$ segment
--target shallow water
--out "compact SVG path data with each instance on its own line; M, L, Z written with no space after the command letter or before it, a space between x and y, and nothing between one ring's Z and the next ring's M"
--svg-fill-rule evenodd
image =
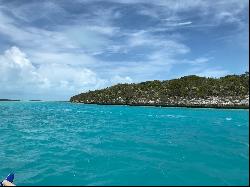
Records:
M104 106L77 104L73 104L66 102L0 102L0 178L4 177L10 172L15 172L16 176L15 183L19 185L248 185L249 176L249 125L248 110L199 109L146 107L112 106Z

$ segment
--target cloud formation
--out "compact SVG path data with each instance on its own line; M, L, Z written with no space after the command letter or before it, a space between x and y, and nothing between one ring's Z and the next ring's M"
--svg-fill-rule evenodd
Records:
M191 1L187 0L157 0L153 1L145 0L122 0L118 2L114 0L92 0L58 1L54 0L34 1L0 0L0 73L1 77L0 84L0 97L8 98L62 100L67 100L71 96L80 92L106 87L118 83L127 83L158 79L163 80L182 76L188 74L195 74L203 76L220 76L229 73L238 73L244 70L248 63L248 45L243 41L248 41L248 19L247 15L248 9L248 0L220 0L216 1L204 0ZM233 62L236 58L240 62Z
M0 57L0 71L2 78L0 81L1 89L2 92L10 93L14 93L13 96L23 95L23 96L27 95L26 100L30 97L34 98L36 95L41 98L43 94L47 95L54 94L53 96L49 96L54 99L58 98L62 99L62 97L69 96L75 92L86 91L94 87L98 88L99 84L103 83L94 72L89 69L80 66L74 67L70 65L57 63L58 64L51 63L41 64L37 67L32 64L25 53L20 50L19 48L14 46L4 52Z

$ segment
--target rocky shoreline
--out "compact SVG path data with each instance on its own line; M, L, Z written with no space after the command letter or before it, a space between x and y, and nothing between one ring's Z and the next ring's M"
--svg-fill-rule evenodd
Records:
M186 98L169 98L169 102L163 103L162 104L159 100L153 101L152 100L141 102L137 102L135 101L127 103L125 102L121 102L121 100L111 102L95 102L92 100L85 100L87 101L79 100L73 100L70 102L75 103L91 104L106 105L118 105L139 106L145 106L166 107L177 107L198 108L214 108L235 109L249 109L249 96L247 95L244 97L231 97L221 98L217 97L199 98L188 99Z

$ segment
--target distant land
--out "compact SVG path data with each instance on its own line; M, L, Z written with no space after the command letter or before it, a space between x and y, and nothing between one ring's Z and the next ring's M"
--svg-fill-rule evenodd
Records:
M21 101L19 100L7 99L0 99L0 101Z
M43 100L33 99L31 100L28 101L41 101Z
M77 103L109 105L119 105L142 106L152 106L175 107L196 107L227 108L249 108L249 72L239 75L229 75L218 78L213 78L201 77L194 75L186 76L176 79L161 81L156 80L143 82L136 84L135 83L129 84L118 84L107 88L79 94L70 98L70 102Z

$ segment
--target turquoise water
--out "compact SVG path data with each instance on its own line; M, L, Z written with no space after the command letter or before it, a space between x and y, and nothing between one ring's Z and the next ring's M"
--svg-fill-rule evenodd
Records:
M249 125L248 110L197 109L117 106L105 106L74 104L63 102L0 102L0 177L2 178L12 171L16 174L15 184L20 185L248 185L249 166Z

